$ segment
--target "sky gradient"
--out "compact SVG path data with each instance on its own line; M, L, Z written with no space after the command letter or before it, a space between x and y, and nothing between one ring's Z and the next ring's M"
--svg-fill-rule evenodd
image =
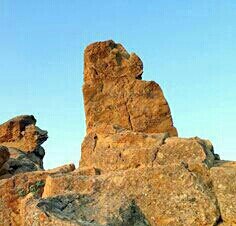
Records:
M83 73L83 49L92 42L110 39L122 43L129 52L135 52L142 60L144 64L143 80L153 80L160 84L169 103L175 125L181 137L190 137L197 136L211 140L214 145L216 153L220 154L222 159L236 159L235 136L234 132L236 125L236 46L235 42L236 32L236 0L197 0L148 0L110 1L104 0L42 0L38 1L22 0L0 0L0 78L1 90L0 101L1 105L0 124L19 114L32 114L37 118L39 128L49 130L49 139L42 145L46 148L45 168L50 168L74 161L77 167L80 157L80 146L85 133L85 122L82 93Z

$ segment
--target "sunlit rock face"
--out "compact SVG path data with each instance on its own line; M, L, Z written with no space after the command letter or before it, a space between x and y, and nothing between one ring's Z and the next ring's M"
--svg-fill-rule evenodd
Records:
M47 131L42 130L36 126L36 119L31 115L21 115L23 116L18 116L0 125L0 146L1 144L0 159L0 178L6 178L10 177L15 174L20 173L32 171L43 170L43 159L45 152L41 145L48 139Z
M236 163L220 160L209 140L196 137L190 138L177 138L177 131L173 125L170 109L158 84L154 82L146 82L141 80L143 69L142 61L137 55L128 53L123 46L112 41L94 43L85 48L84 77L83 93L86 118L87 132L82 144L80 165L77 169L71 164L44 171L42 161L45 152L41 145L47 138L47 132L36 127L36 119L32 116L21 116L10 120L0 126L0 226L107 226L231 226L236 225L236 185L235 181L236 173Z
M143 64L139 57L133 53L129 54L121 44L117 44L112 41L92 43L85 49L84 58L84 81L83 90L87 129L87 132L94 130L103 132L107 132L107 126L117 126L137 132L156 133L168 132L172 136L177 136L177 131L173 125L170 109L161 89L159 85L153 81L142 81L141 77L143 70Z
M46 141L48 137L47 135L47 131L42 130L35 125L36 123L36 119L31 115L25 115L21 116L18 116L8 121L1 125L0 126L0 144L7 147L15 148L27 153L35 151L35 149L39 148L42 143Z

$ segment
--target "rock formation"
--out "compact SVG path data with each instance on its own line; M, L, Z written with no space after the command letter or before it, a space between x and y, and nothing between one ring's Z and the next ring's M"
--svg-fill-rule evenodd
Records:
M51 170L43 171L42 161L44 151L41 146L48 134L35 126L36 121L33 116L23 116L15 118L0 126L0 170L1 174L0 187L0 226L45 226L78 226L204 226L229 226L236 225L236 163L220 160L210 141L196 137L192 138L177 138L177 131L174 127L169 107L158 84L141 80L143 66L141 61L137 55L128 53L123 46L112 41L92 43L85 49L84 80L83 91L87 130L82 146L82 154L79 167L75 170L74 164L67 165Z
M48 139L47 131L42 130L35 126L37 120L32 116L24 115L13 118L0 126L0 146L1 144L0 153L0 178L4 178L9 177L17 173L32 171L43 169L43 159L45 152L41 144Z
M47 131L42 130L36 126L35 127L36 121L36 119L31 115L32 116L26 115L22 115L24 116L19 116L12 119L1 125L0 126L0 144L5 146L19 149L26 153L29 153L34 151L39 148L42 143L47 140Z
M116 126L136 132L157 133L167 132L172 136L176 136L177 132L173 125L169 107L161 89L159 85L152 81L148 82L140 80L143 70L143 63L135 53L129 54L122 45L114 43L113 41L107 41L105 42L99 42L92 44L85 49L84 78L84 83L83 88L85 112L86 116L87 132L94 130L108 133L109 126Z

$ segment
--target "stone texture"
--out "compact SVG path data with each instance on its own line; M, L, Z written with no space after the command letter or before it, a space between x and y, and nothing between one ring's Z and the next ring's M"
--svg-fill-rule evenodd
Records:
M197 138L181 138L173 137L169 138L167 133L152 134L133 132L129 130L122 130L115 133L107 134L103 134L91 132L85 138L82 145L82 152L80 164L80 169L89 168L96 168L100 173L111 172L109 171L120 170L157 165L168 165L174 163L185 163L193 170L204 171L203 174L205 173L205 167L212 167L216 159L212 144L208 141ZM199 168L203 166L203 170Z
M1 168L5 162L9 159L10 155L9 151L7 150L9 149L3 146L0 146L0 170Z
M88 176L84 175L79 171L77 170L70 173L64 174L66 175L56 174L52 174L47 177L46 180L43 194L42 195L43 198L48 198L52 196L60 195L64 195L65 193L69 194L74 193L83 194L87 194L91 193L95 191L98 185L96 181L95 179L94 181L94 176Z
M28 172L32 171L43 170L43 164L42 159L41 157L36 155L36 152L26 153L20 150L13 148L8 148L9 154L10 152L10 157L7 162L3 165L1 170L0 173L0 179L5 178L11 177L11 176L19 173Z
M158 84L151 82L141 81L143 67L142 62L137 55L127 53L123 46L110 41L93 43L85 49L84 84L83 89L87 129L87 133L83 142L80 165L76 170L73 164L65 165L54 169L43 171L43 159L45 152L41 145L47 138L47 132L41 130L35 126L36 121L33 116L20 116L0 125L0 172L0 226L150 226L231 226L236 225L236 182L236 163L220 160L210 141L196 137L192 138L177 138L177 131L174 127L169 107Z
M177 136L177 130L174 128L170 111L168 104L159 85L152 81L148 82L140 80L143 70L142 62L135 53L130 54L119 44L117 44L112 41L92 43L85 49L84 58L84 83L83 88L85 112L86 116L87 132L94 130L102 132L107 131L108 125L114 125L137 132L156 133L168 132L172 136Z
M7 147L16 148L24 152L29 153L27 152L32 152L39 147L43 142L47 140L48 136L47 135L47 131L42 130L36 126L35 127L36 121L36 119L31 115L23 115L14 118L8 121L1 125L0 126L0 144Z
M53 189L51 194L47 192L47 197L42 201L39 200L37 205L46 205L41 211L47 213L49 220L51 215L55 216L59 214L60 220L65 215L58 210L50 211L44 208L49 208L53 197L61 199L76 194L81 194L82 197L86 197L86 201L81 206L76 208L76 211L67 212L66 217L70 219L76 219L78 223L82 220L94 223L90 225L125 225L121 213L125 216L129 216L129 212L127 207L133 203L138 210L139 214L134 220L142 219L149 225L213 225L218 221L220 214L214 194L209 186L201 179L182 164L173 164L164 166L139 168L113 172L105 174L86 177L78 175L78 171L65 175L57 175L51 177L50 183L53 188L59 184L61 185L61 189L57 189L58 193ZM81 180L87 181L87 186L81 186ZM34 215L38 220L41 213L40 211L37 216L33 210ZM28 216L30 219L30 214L28 211ZM90 188L86 191L85 187ZM46 179L46 187L48 182ZM72 204L71 208L74 208Z
M35 225L36 226L46 225L49 226L99 226L87 221L83 220L77 221L74 211L83 209L78 205L77 206L77 201L80 196L76 195L70 196L66 196L54 197L47 199L37 200L30 195L23 200L22 205L22 214L23 218L22 225L27 226Z
M0 164L0 179L12 177L10 176L20 173L41 170L43 170L43 158L45 154L45 151L41 145L48 138L47 131L42 130L36 126L36 119L31 115L21 115L23 116L18 116L6 122L0 126L0 140L1 150L5 148L5 152L1 151ZM2 154L5 153L5 155Z
M73 169L73 167L64 166L59 168L47 171L40 171L23 173L17 174L10 178L0 180L0 226L9 226L11 225L18 226L22 225L21 204L22 200L29 194L32 194L36 198L41 196L43 192L46 178L51 175L61 174L71 172Z
M166 139L164 144L160 147L158 152L154 163L163 165L164 164L170 164L174 162L179 163L184 162L188 164L199 163L204 163L209 167L213 166L214 162L216 158L214 154L213 146L206 141L198 138L188 138L190 139L182 138L178 138L174 137L172 138L168 138Z
M143 167L148 166L152 166L157 154L159 147L163 144L165 139L168 135L167 133L159 134L150 134L134 132L127 130L123 131L113 134L100 134L91 132L86 136L82 145L82 152L80 164L80 169L83 169L85 167L93 167L97 169L102 173L117 170L123 170L131 168Z
M48 216L52 215L62 220L68 220L72 222L76 223L80 225L90 225L99 226L103 225L92 220L88 219L90 214L93 214L92 208L88 207L91 202L93 202L91 196L85 195L68 195L66 196L59 196L46 199L39 201L37 205L42 211L47 213ZM120 208L119 212L119 216L108 220L107 225L114 225L118 226L127 225L133 225L148 226L150 225L136 204L133 199L129 204L125 206Z
M220 210L223 221L229 224L236 224L236 179L235 181L236 175L236 162L221 162L217 164L218 166L211 168L211 176L214 187L214 190L219 203Z

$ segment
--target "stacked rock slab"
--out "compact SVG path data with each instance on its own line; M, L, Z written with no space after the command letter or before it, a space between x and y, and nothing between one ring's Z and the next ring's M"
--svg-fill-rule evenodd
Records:
M162 142L164 136L177 136L177 131L173 124L170 109L161 89L159 85L152 81L142 81L143 64L139 57L133 53L129 54L121 44L117 44L111 41L93 43L85 49L84 58L84 80L83 91L87 130L87 135L82 146L82 157L80 163L80 167L97 167L102 169L100 165L107 165L108 161L115 163L112 167L107 169L108 171L112 169L123 169L150 163L156 152L158 143ZM147 134L164 133L159 135L156 139ZM147 143L151 138L154 142L154 146ZM125 154L130 160L124 160ZM105 161L100 161L103 155ZM134 141L139 139L139 144ZM116 147L112 147L116 142ZM104 148L104 144L109 146ZM126 147L126 151L121 151ZM150 138L146 140L145 136ZM139 149L135 154L135 150ZM123 147L121 142L124 143Z
M212 144L208 140L204 140L197 137L186 139L177 137L177 131L173 125L170 109L159 85L152 81L142 81L143 65L139 57L133 53L129 54L122 45L109 41L92 43L85 50L84 59L84 80L83 91L87 130L87 134L82 145L82 154L80 164L80 171L94 171L94 183L87 185L93 198L96 202L89 202L90 208L94 208L95 215L83 216L102 225L155 225L218 225L222 220L219 204L213 189L209 170L219 158L214 152ZM145 218L145 222L134 221L130 224L120 214L122 207L131 205L133 202L142 214L133 218L137 220L141 216ZM78 184L73 187L78 192L85 193L84 187ZM51 177L50 183L56 185L60 179ZM115 224L111 219L119 219Z
M236 185L235 181L236 173L235 162L221 161L215 153L211 142L197 137L191 138L178 138L176 130L173 125L169 107L158 84L140 80L143 68L141 60L134 54L129 54L122 46L111 41L93 43L85 49L84 83L83 90L87 129L87 133L82 145L82 154L79 168L75 170L73 165L66 165L53 170L28 172L24 171L14 173L10 178L0 179L0 226L139 226L231 226L236 225ZM0 132L0 138L4 137L0 151L0 167L6 165L14 155L19 161L23 158L18 151L31 158L37 153L41 153L40 145L46 138L45 133L35 127L35 119L31 116L25 116L8 121ZM23 167L26 162L20 161Z

